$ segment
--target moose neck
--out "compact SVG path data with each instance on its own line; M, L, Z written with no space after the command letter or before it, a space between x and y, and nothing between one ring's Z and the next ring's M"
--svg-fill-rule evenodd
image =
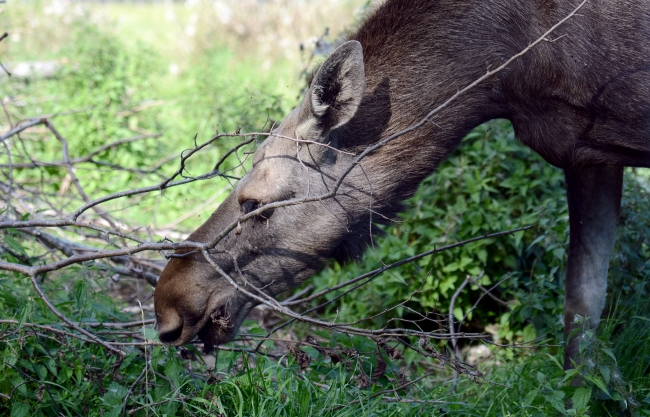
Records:
M436 2L422 2L418 0L389 0L372 15L351 38L360 42L363 47L366 78L366 88L364 98L354 118L341 129L342 144L345 148L358 151L420 121L433 109L484 74L488 67L496 68L513 53L503 47L503 26L499 27L501 19L492 16L490 1L462 2L450 0L440 0ZM489 80L458 99L433 117L430 122L415 131L400 137L369 155L363 165L374 186L374 201L387 212L393 212L392 207L413 194L422 180L453 150L471 129L488 120L499 117L507 117L505 107L500 104L499 80ZM494 18L495 23L478 29L475 24L478 15L482 21Z

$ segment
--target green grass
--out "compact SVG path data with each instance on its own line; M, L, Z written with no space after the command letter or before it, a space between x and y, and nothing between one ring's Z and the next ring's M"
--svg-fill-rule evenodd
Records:
M650 337L647 324L650 310L645 298L628 299L625 308L620 302L600 327L599 337L609 341L594 342L591 357L597 363L585 374L598 377L605 383L607 394L592 382L585 385L590 394L589 413L558 412L567 398L574 398L577 389L566 386L566 373L561 369L562 349L553 346L530 349L491 348L493 356L478 367L487 377L480 386L461 375L455 393L451 372L443 369L408 389L386 394L383 399L375 394L401 386L398 375L403 372L410 381L431 370L432 363L422 362L417 366L389 360L388 372L367 390L357 387L360 368L369 376L374 366L372 341L354 340L346 346L355 348L362 354L348 366L335 364L312 348L302 348L311 358L311 365L303 371L290 354L278 359L220 350L213 366L183 358L177 348L151 347L143 352L133 348L115 373L116 358L95 344L87 344L74 339L52 340L42 333L34 334L29 326L0 326L4 343L0 379L0 393L10 393L14 389L12 403L0 401L0 412L14 416L37 415L120 415L129 387L134 387L128 398L129 410L143 407L135 416L156 415L299 416L399 416L419 415L506 416L616 415L645 416L650 405L650 385L648 348ZM130 319L120 310L121 304L104 295L106 282L101 271L91 267L70 269L50 277L43 285L54 303L73 320L112 321ZM3 317L10 316L24 323L57 323L40 301L28 301L32 290L25 279L2 273L0 277L0 302L4 307ZM331 346L346 345L346 337L332 338ZM609 382L601 377L603 365L610 367ZM259 333L255 323L246 324L248 333ZM272 354L278 350L271 342L266 349ZM603 353L610 347L616 361ZM404 402L387 402L384 398L400 399Z

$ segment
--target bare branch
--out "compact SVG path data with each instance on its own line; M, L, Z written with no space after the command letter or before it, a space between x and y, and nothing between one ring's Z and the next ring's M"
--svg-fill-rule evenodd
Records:
M65 322L68 326L87 337L93 342L101 345L109 351L116 354L121 357L126 356L126 353L116 348L105 342L93 334L75 324L58 310L49 300L42 291L35 276L36 275L29 275L31 281L34 288L41 299L45 304L61 321Z
M385 271L409 263L427 256L449 250L454 248L463 246L480 240L512 234L520 231L529 230L533 226L525 226L516 229L488 234L438 248L419 254L409 258L398 261L366 273L345 282L329 288L311 296L293 301L286 301L282 304L289 305L294 305L303 303L320 297L326 294L339 289L356 283L367 278L373 278Z
M147 139L160 137L163 134L153 134L149 135L140 135L120 140L106 144L87 154L81 157L70 159L69 157L67 163L65 160L48 162L32 160L32 162L28 164L0 164L0 167L6 167L11 166L15 169L28 169L51 166L63 167L67 167L67 164L74 165L86 162L98 163L98 161L93 160L93 157L103 152L120 146L125 144Z

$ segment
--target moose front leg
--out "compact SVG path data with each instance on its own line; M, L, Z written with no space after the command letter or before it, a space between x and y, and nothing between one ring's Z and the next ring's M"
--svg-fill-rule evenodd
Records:
M566 279L566 294L564 310L565 341L579 325L576 321L576 315L586 318L585 326L594 330L598 325L605 302L608 268L615 242L620 207L623 172L623 167L613 166L570 170L565 170L570 222L570 239ZM578 361L580 331L576 333L566 345L564 364L564 369L574 368L572 361Z

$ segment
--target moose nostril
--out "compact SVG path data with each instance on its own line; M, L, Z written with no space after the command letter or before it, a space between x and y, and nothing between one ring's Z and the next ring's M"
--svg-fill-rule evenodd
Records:
M183 326L181 322L177 327L169 329L160 329L159 334L159 340L164 343L171 343L177 340L181 335Z
M246 199L241 205L244 214L247 214L257 209L260 205L259 201L250 199Z

